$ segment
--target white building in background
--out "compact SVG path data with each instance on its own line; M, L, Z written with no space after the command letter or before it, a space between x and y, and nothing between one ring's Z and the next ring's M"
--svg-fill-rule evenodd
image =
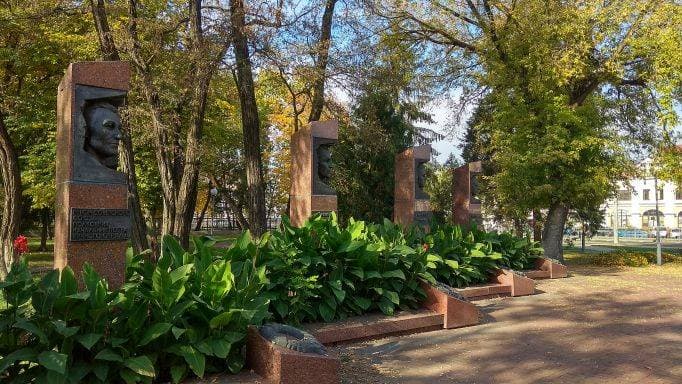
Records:
M606 227L613 228L616 215L616 206L618 213L618 228L634 228L646 230L653 229L656 225L656 194L658 194L658 213L661 227L669 229L682 228L682 187L670 182L657 180L658 191L655 187L656 181L652 176L647 178L630 180L628 185L623 183L618 194L618 198L609 200L601 208L605 210L604 223ZM646 161L642 165L647 169L651 161Z

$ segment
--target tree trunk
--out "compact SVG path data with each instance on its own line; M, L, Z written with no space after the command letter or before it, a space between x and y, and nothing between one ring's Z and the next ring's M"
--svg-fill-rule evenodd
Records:
M539 210L535 209L532 211L533 223L533 240L536 242L541 242L542 240L542 227L540 223L541 219L541 213Z
M91 10L93 17L96 31L98 36L100 49L103 60L110 61L119 61L120 58L111 33L105 7L104 0L90 0Z
M137 32L138 0L128 0L129 18L128 30L132 43L130 54L140 79L140 85L150 108L150 114L155 133L156 158L160 175L163 198L162 235L170 234L179 237L182 244L188 246L196 201L199 169L199 157L204 119L209 87L212 76L229 45L227 42L220 52L212 52L205 44L201 24L202 0L188 0L190 16L189 18L190 36L187 46L189 51L188 57L190 61L189 81L185 86L187 91L178 96L178 115L183 114L186 107L191 108L190 122L185 138L181 140L181 120L174 121L170 126L165 126L162 117L162 110L159 92L154 84L150 61L142 56L142 45Z
M581 238L581 251L584 252L585 252L585 241L586 229L585 222L582 223Z
M230 0L230 5L232 29L232 36L236 61L236 73L241 109L243 136L244 154L246 163L247 183L249 202L248 206L250 227L255 236L260 236L265 230L266 223L265 200L265 188L263 178L263 172L260 141L260 124L253 80L253 76L249 53L246 31L244 0Z
M562 204L556 204L551 206L547 215L542 235L542 243L544 250L545 256L564 262L563 253L563 234L568 212L568 208Z
M5 124L5 116L0 110L0 173L2 177L4 196L2 215L0 222L0 280L4 280L8 273L14 261L14 240L17 236L21 217L21 180L17 154L10 138L9 133Z
M211 201L212 196L210 192L212 188L212 184L210 181L208 185L208 190L207 194L206 201L197 220L197 223L194 229L196 231L197 231L201 230L201 226L205 216L206 212Z
M329 56L329 52L331 44L331 33L333 22L333 18L334 10L337 0L327 0L322 21L320 38L317 49L318 49L315 78L312 87L313 94L312 96L311 111L308 122L319 121L324 107L324 97L326 74Z
M145 250L149 249L149 243L147 229L141 207L140 203L136 177L131 132L127 121L123 130L122 128L122 141L119 150L119 156L121 160L121 169L127 175L128 187L128 205L131 213L132 235L132 245L135 253L139 253Z
M121 169L127 175L128 187L128 205L131 213L132 235L132 245L135 252L139 253L149 248L149 242L147 236L147 231L139 200L135 170L132 139L131 131L127 121L124 121L125 126L122 132L122 140L119 149L119 157L121 161ZM101 53L103 60L118 61L120 58L119 53L112 36L108 21L104 0L90 0L91 7L96 31L98 35Z
M47 240L49 231L50 221L50 208L43 208L41 211L41 234L39 250L43 252L47 251Z
M514 218L513 220L513 224L515 232L515 235L518 237L523 237L523 227L522 220L518 218Z

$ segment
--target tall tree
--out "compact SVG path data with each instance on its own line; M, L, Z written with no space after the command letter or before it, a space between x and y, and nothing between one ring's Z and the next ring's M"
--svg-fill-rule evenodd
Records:
M312 102L310 114L308 120L310 122L320 120L324 105L325 82L327 74L327 69L329 58L329 52L332 40L332 29L334 12L337 0L326 0L325 8L322 19L319 41L317 45L317 56L315 65L314 78L312 86Z
M54 167L45 166L54 160L54 138L56 94L57 86L69 62L90 59L93 47L89 42L88 29L79 12L72 12L80 5L75 1L63 1L58 4L49 0L39 0L28 2L18 0L0 1L0 175L2 182L3 207L0 228L0 279L5 275L13 260L13 241L17 234L18 227L28 209L40 210L54 205Z
M149 243L147 237L147 230L141 208L137 184L137 177L135 171L132 137L128 119L124 119L121 144L119 148L119 154L122 170L126 173L128 181L128 204L131 212L132 232L132 245L137 254L149 248ZM90 5L95 27L98 37L100 50L103 60L112 61L120 61L120 55L115 43L109 24L104 0L90 0Z
M247 186L249 198L248 206L250 229L254 234L259 235L265 231L266 225L265 192L265 185L263 179L263 168L260 138L260 122L256 100L251 61L249 53L245 6L243 0L230 0L230 5L232 38L236 63L235 78L238 86L242 120L244 155L246 164Z
M0 257L0 280L4 280L14 260L14 251L13 242L17 235L21 216L21 182L18 158L7 127L5 122L6 116L4 112L0 108L0 170L2 177L4 198L0 230L0 242L2 257Z
M127 50L139 78L138 85L147 105L154 135L155 154L163 193L163 204L162 233L177 235L184 244L188 243L196 202L199 168L199 159L207 101L210 83L230 44L225 23L211 24L213 39L206 39L203 23L203 0L188 0L184 9L169 5L165 9L145 8L141 11L137 0L128 0ZM141 30L141 22L150 29ZM161 12L165 17L158 17Z
M568 209L589 206L613 193L617 180L625 176L625 154L619 145L622 141L612 122L622 98L653 93L662 109L661 118L674 120L673 99L679 96L681 65L679 31L682 27L682 10L673 0L630 0L615 2L576 2L528 0L514 1L475 1L455 2L436 0L416 3L389 0L377 2L377 11L399 25L416 40L442 48L434 58L440 59L442 75L452 74L465 87L484 87L493 93L495 109L491 139L494 150L493 160L500 168L492 180L499 202L526 210L541 207L548 209L542 241L547 256L563 259L562 235Z

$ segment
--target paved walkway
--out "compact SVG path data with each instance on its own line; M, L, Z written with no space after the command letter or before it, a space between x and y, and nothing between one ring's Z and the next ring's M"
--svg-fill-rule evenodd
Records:
M622 270L573 266L573 276L567 279L540 281L537 287L543 293L529 297L494 299L476 302L485 312L484 324L475 327L390 338L335 348L342 360L343 383L607 383L628 384L682 383L682 264L661 267L633 268Z

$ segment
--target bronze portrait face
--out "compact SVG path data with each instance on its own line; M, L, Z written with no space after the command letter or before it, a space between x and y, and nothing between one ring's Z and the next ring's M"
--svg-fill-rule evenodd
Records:
M85 151L91 155L103 165L111 169L116 169L118 165L118 148L121 137L121 121L116 107L108 103L96 103L87 107L84 112L86 124L86 131L84 147Z
M319 145L317 149L318 169L318 173L319 179L323 182L327 183L331 175L331 150L330 145Z
M423 190L425 186L426 178L426 174L425 163L420 163L417 165L416 174L416 182L419 189Z

